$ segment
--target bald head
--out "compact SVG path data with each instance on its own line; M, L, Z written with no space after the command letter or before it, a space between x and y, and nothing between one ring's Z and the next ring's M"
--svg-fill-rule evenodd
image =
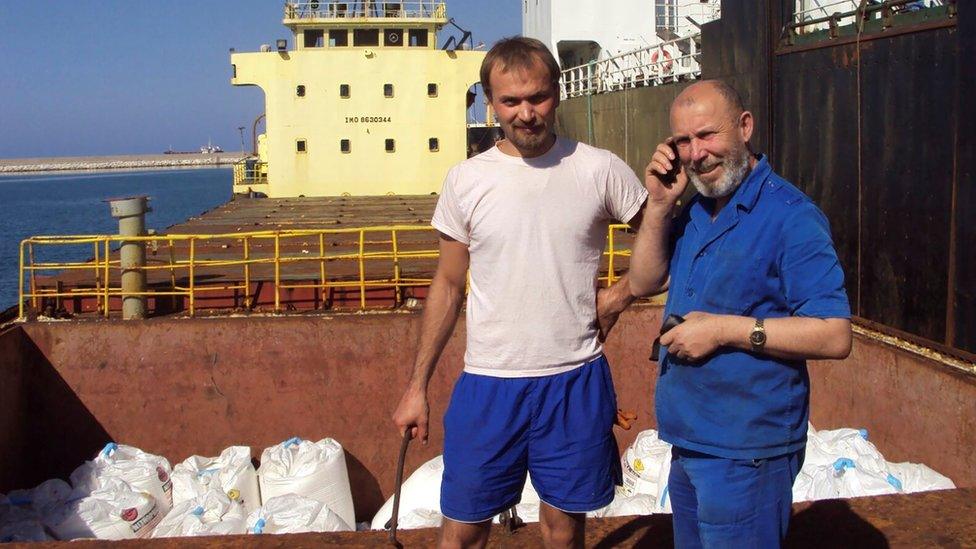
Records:
M672 104L671 113L673 130L674 115L676 108L692 106L700 102L713 102L716 109L726 113L733 120L737 120L745 110L740 94L732 86L721 80L703 80L689 86L678 95Z
M753 128L752 114L744 110L740 96L730 85L718 80L705 80L685 88L671 104L670 121L672 133L671 140L691 181L704 197L720 199L728 197L741 182L753 162L748 144Z

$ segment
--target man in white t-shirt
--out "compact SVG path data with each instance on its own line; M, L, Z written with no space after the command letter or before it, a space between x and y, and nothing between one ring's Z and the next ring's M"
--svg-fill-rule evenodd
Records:
M541 500L540 519L544 540L549 547L582 546L585 513L610 504L619 475L619 455L611 430L617 413L614 389L601 343L618 315L632 300L626 280L598 292L597 274L610 222L637 220L648 193L633 172L612 153L556 136L552 131L559 99L559 67L549 50L538 40L518 37L502 40L487 54L481 69L481 83L506 136L495 147L450 169L431 223L440 233L440 258L425 307L414 375L393 417L398 428L426 441L429 411L425 389L460 312L470 267L470 286L466 314L467 342L464 371L456 384L445 418L444 471L441 496L442 547L485 546L492 517L517 504L528 472Z

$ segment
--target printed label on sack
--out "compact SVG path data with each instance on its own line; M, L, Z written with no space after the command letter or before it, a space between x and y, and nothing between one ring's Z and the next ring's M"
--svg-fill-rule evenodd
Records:
M643 479L638 472L634 470L634 466L627 460L623 460L622 467L623 472L622 479L623 481L622 486L627 495L631 496L635 494L656 494L656 483Z
M172 481L166 471L158 465L156 469L158 479L162 484L161 488L169 506L172 506L173 499L172 492Z
M147 536L160 517L159 514L158 508L155 504L145 515L132 524L132 530L137 536L142 537Z

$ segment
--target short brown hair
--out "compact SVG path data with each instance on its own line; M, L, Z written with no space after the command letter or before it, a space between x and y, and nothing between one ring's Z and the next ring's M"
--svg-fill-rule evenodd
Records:
M545 44L536 39L518 36L501 39L493 46L484 59L480 71L480 79L482 87L487 98L491 100L490 74L496 65L501 64L502 70L506 71L512 69L530 69L540 62L547 68L553 86L557 87L561 74L560 67L550 51Z

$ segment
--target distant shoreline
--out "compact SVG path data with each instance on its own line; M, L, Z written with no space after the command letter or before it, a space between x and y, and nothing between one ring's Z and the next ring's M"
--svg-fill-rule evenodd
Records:
M0 175L68 173L103 172L171 168L228 167L243 157L240 151L208 154L199 153L177 154L133 155L62 157L0 159Z

